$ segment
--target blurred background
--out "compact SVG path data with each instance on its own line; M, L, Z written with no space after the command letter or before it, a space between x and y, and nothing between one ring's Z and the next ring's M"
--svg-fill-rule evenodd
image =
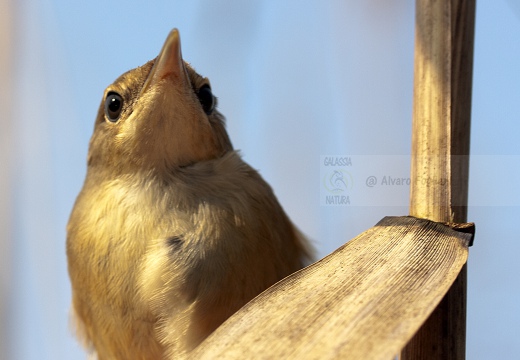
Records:
M269 182L293 221L313 240L321 258L388 215L407 215L408 186L377 187L377 193L367 193L364 175L408 177L411 132L414 26L414 0L261 1L127 1L0 0L0 280L0 359L86 359L86 355L77 344L68 323L70 291L65 254L65 228L71 208L85 176L87 145L104 88L122 73L155 57L172 27L180 28L184 58L210 79L235 147ZM477 223L476 243L470 251L469 266L467 359L518 359L520 355L520 311L518 222L520 215L519 166L520 41L520 0L479 0L477 4L472 122L469 207L468 220ZM341 157L352 156L350 204L323 206L322 157L329 155Z

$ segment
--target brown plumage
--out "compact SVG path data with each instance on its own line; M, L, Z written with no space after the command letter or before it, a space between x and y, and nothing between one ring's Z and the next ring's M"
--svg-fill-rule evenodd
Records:
M182 60L178 30L172 30L158 58L140 67L125 73L106 89L97 117L88 155L88 170L84 185L77 199L68 224L67 249L69 271L73 293L73 311L79 338L101 359L153 359L174 358L186 355L233 313L259 293L277 281L302 267L309 256L307 244L288 219L269 186L256 171L244 162L233 148L224 127L224 119L216 109L208 80L200 76Z

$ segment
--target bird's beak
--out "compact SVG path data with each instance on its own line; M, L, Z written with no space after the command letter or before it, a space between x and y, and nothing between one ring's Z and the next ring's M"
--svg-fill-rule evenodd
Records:
M169 34L158 57L156 58L155 63L150 72L141 90L141 95L143 95L151 86L168 77L175 79L183 80L186 76L185 70L182 58L181 50L180 35L178 29L173 29Z

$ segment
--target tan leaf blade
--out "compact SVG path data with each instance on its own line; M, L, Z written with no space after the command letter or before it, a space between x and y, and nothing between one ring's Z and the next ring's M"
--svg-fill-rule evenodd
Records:
M218 359L332 359L338 358L361 359L389 359L399 352L441 300L467 259L467 247L471 234L459 233L442 224L411 217L385 217L377 225L358 236L322 260L284 279L255 298L220 327L192 354L193 358Z

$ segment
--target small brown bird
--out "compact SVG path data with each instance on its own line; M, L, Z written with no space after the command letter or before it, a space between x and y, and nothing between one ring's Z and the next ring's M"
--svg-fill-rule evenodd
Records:
M69 275L72 283L72 307L79 338L100 359L161 359L182 357L191 351L224 321L252 298L277 281L304 266L310 255L308 244L291 223L268 184L234 151L224 126L224 118L216 109L216 101L207 78L201 77L181 56L179 33L175 28L169 35L158 57L142 66L125 73L106 89L97 117L88 153L88 169L84 185L77 199L68 224L67 249Z

